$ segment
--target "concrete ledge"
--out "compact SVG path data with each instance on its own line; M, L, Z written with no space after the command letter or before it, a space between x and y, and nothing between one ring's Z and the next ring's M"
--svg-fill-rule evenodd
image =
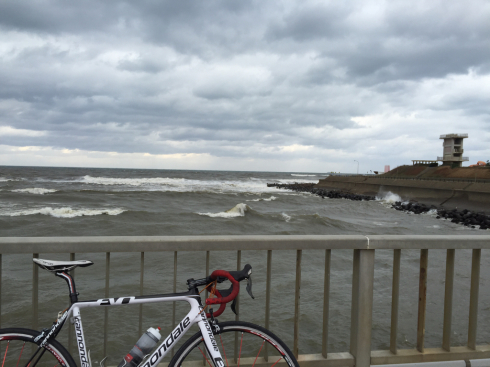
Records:
M334 367L355 366L355 360L353 356L349 353L328 353L326 359L320 354L299 355L298 362L301 367Z
M301 367L353 367L355 362L353 356L349 353L328 353L326 359L320 354L299 355L298 362ZM276 364L276 360L271 358L267 363L263 357L259 357L256 361L255 358L241 358L239 366L270 367L274 366L281 367L289 367L283 359ZM197 361L189 361L184 363L182 367L203 367L203 363L202 359ZM238 366L231 358L227 360L228 366ZM168 366L168 363L160 363L157 367L163 367Z
M423 354L415 349L406 349L398 350L396 355L388 351L371 351L371 365L377 365L411 363L433 362L463 360L490 358L490 345L482 345L477 347L475 351L465 346L459 347L452 347L450 353L440 348L426 348Z

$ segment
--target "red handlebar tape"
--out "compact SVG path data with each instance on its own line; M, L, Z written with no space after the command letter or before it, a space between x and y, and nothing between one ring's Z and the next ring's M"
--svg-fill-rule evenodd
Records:
M216 270L209 276L213 281L219 277L226 277L233 285L231 294L225 297L209 298L205 301L207 305L218 304L225 304L235 299L239 292L240 285L238 281L233 278L229 272L222 270Z
M217 317L219 316L225 311L226 307L226 303L222 303L219 308L216 312L213 312L213 316ZM221 298L222 297L218 289L215 290L215 294L216 296ZM206 317L209 318L211 318L211 314L210 313L206 313Z

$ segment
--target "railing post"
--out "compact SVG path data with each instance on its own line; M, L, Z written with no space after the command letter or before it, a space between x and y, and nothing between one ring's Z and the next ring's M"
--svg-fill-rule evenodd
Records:
M267 253L267 264L266 287L266 295L265 318L265 328L269 330L270 324L270 302L271 282L271 278L272 256L272 250L268 250ZM264 347L264 358L267 363L268 361L268 343L266 343Z
M74 329L73 327L69 327L68 330L68 349L69 353L72 353L73 349L74 333ZM70 261L75 261L75 253L70 253ZM71 275L75 281L75 272L74 268L71 272Z
M372 320L373 298L374 266L375 250L362 249L364 250L354 250L354 266L353 289L353 300L352 308L355 314L351 322L351 343L351 353L355 358L355 367L369 367L371 356L371 338Z
M239 354L239 349L238 332L235 332L234 356L234 362L237 363ZM237 295L236 300L235 310L236 310L235 320L238 321L239 319L239 295ZM241 268L241 250L237 250L237 271L242 269Z
M454 279L455 249L447 249L446 270L445 292L444 309L443 337L442 348L447 351L450 352L451 337L452 315L453 289Z
M426 301L427 281L428 259L428 249L422 249L420 257L420 266L419 289L418 318L417 333L417 350L422 353L424 352L425 326L426 312Z
M108 328L108 320L109 316L108 312L108 308L104 308L104 330L103 351L103 355L106 356L107 354ZM105 298L109 298L110 273L110 252L106 252L106 266L105 287Z
M145 270L144 263L144 252L141 252L140 257L140 296L144 295L143 294L144 280L144 268ZM143 325L143 304L139 304L139 322L138 335L142 335Z
M328 347L328 329L329 307L330 280L331 253L331 249L327 249L325 252L325 259L324 282L324 289L323 312L323 319L322 342L322 356L327 359Z
M296 272L295 295L295 302L294 325L294 332L293 337L294 335L293 346L293 353L297 359L298 358L299 352L299 329L300 307L300 299L301 277L301 270L302 250L297 250L296 263Z
M1 297L2 291L2 254L0 254L0 328L1 326L1 307L2 301Z
M177 268L178 252L174 250L174 257L173 286L173 293L177 293ZM172 329L175 328L176 324L176 303L174 300L172 307ZM171 357L173 357L175 353L175 348L172 348Z
M350 353L354 356L357 349L357 341L356 337L357 333L357 327L358 323L357 319L358 315L358 293L359 283L358 285L359 277L359 268L360 250L353 250L353 266L352 289L351 319L350 342Z
M351 327L351 332L353 331L355 335L351 335L351 341L355 342L351 349L351 353L354 357L356 361L356 367L369 367L371 364L371 331L373 320L373 295L374 273L374 250L354 250L354 269L355 279L353 279L353 308L356 314L353 320L354 324Z
M394 249L393 268L392 294L391 322L390 341L390 350L393 354L397 354L397 344L398 322L399 295L400 273L401 250L399 249Z
M37 331L38 325L38 285L39 281L38 272L39 269L36 263L33 262L33 278L32 299L33 314L32 317L32 328ZM34 258L39 258L39 254L34 252L33 257Z
M469 315L468 338L468 348L475 350L476 348L477 322L478 307L479 289L480 271L481 253L481 249L474 249L472 255L471 280L470 296Z

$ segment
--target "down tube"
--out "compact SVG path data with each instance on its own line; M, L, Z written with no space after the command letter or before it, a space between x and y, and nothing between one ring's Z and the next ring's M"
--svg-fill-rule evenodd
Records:
M201 320L199 320L198 324L205 343L208 351L212 358L215 367L226 367L220 353L217 343L214 337L212 329L206 317L205 312L201 312Z
M151 367L156 366L175 345L189 329L192 325L199 321L199 308L194 306L193 306L191 310L185 317L176 327L166 339L164 340L147 360L143 366L144 367Z

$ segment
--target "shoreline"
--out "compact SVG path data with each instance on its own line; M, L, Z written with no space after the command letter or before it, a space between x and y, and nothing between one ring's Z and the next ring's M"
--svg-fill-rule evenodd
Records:
M448 210L457 209L464 209L488 213L490 209L490 183L474 182L462 182L431 180L417 180L360 176L329 176L324 179L320 179L318 183L314 187L319 189L338 190L358 195L381 196L389 192L396 194L406 201L415 201L426 204L444 208Z
M439 204L439 206L417 202L412 199L405 201L397 201L390 206L396 210L408 213L420 214L435 211L437 212L437 219L442 219L449 220L454 223L463 225L475 229L478 225L478 229L485 230L490 229L490 216L487 216L484 212L473 209L466 209L459 210L456 208L448 209ZM298 192L307 192L319 196L323 199L327 198L334 199L344 199L356 201L366 201L377 200L376 196L357 194L349 192L336 190L330 190L323 188L318 188L318 184L308 183L281 184L275 183L268 183L267 186L290 190Z

